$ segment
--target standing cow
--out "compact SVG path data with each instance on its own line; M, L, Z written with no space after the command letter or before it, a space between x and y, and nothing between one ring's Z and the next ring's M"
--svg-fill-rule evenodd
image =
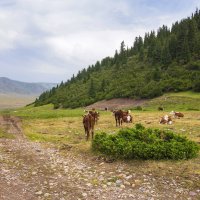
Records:
M128 111L116 110L118 111L113 111L114 117L115 115L116 127L118 126L121 126L123 122L132 122L132 116L130 114L130 110Z
M100 114L99 116L99 114L100 113L94 110L88 112L93 116L95 120L95 123L96 125L99 119Z
M85 133L86 138L87 142L90 136L91 133L91 135L93 140L94 132L95 119L94 116L93 116L89 113L85 115L83 115L83 122Z

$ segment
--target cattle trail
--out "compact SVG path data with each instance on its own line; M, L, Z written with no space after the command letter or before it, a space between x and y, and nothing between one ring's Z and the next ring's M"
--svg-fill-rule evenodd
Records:
M23 137L23 132L21 126L21 119L18 117L17 117L6 115L2 116L0 116L0 127L1 127L7 132L13 134L17 137Z

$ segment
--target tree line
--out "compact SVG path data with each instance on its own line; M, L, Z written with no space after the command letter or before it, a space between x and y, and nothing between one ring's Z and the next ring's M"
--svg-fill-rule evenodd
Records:
M43 104L53 103L55 108L63 107L66 108L74 108L82 106L86 106L99 100L125 97L132 98L153 98L161 95L166 92L174 92L190 90L200 92L200 10L196 9L192 16L176 22L172 25L171 29L164 25L157 30L145 34L144 39L140 36L136 37L132 47L128 48L122 40L119 50L116 50L113 57L107 57L83 69L66 81L61 83L52 89L41 94L35 101L35 106L45 105Z

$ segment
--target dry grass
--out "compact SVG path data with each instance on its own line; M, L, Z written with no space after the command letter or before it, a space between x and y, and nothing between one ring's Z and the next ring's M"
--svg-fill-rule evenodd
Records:
M12 95L0 94L0 110L4 109L17 108L24 106L34 101L36 97L29 96L23 95Z
M32 140L37 141L48 142L52 142L59 145L68 144L72 145L77 148L78 151L83 151L90 152L90 142L86 142L84 132L82 121L82 116L78 117L51 118L49 119L28 119L24 120L24 131L27 137L28 137ZM167 112L138 112L132 113L133 117L133 123L131 124L124 123L122 127L133 127L135 123L140 123L147 127L165 129L169 129L179 134L184 135L196 142L200 143L200 116L199 112L184 112L185 117L181 119L173 119L174 124L170 125L163 125L159 124L159 118ZM101 115L100 119L98 123L95 127L95 133L102 132L106 132L112 134L116 133L120 128L115 126L115 121L113 116L111 112L103 112L103 111L99 114Z

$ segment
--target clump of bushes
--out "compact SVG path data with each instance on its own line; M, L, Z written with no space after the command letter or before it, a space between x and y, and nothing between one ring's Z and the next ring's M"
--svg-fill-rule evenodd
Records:
M161 130L157 129L144 128L141 124L136 124L135 128L129 128L121 129L117 134L111 135L104 132L102 133L96 134L92 143L92 149L115 158L128 159L153 159L157 160L162 159L171 159L175 160L182 159L187 159L195 157L198 155L199 147L195 142L189 140L185 137L176 134L170 131Z

